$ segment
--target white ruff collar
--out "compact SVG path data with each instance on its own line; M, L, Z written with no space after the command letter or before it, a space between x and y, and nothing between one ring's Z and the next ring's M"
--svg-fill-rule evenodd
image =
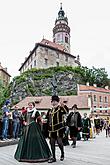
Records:
M36 110L35 106L33 109L31 109L27 108L27 112L32 112Z
M37 111L37 110L34 106L34 108L30 110L28 107L27 111L29 112L32 112L32 117L34 118Z

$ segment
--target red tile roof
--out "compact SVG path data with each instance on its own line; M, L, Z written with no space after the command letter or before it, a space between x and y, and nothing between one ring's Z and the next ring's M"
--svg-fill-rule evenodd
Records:
M60 50L63 51L66 49L61 45L57 44L46 39L44 39L39 43L45 44L43 45L47 45Z
M17 107L18 105L19 109L22 109L22 107L27 107L29 102L30 102L34 101L36 104L36 108L41 109L47 109L51 108L51 96L43 96L39 97L27 97L21 101L17 104L16 105ZM78 108L88 108L88 98L84 96L58 96L60 97L60 101L63 102L70 108L75 104L77 104ZM12 109L14 109L15 105L12 107Z
M79 91L93 91L97 92L110 93L110 90L108 89L102 88L91 86L83 85L79 85Z

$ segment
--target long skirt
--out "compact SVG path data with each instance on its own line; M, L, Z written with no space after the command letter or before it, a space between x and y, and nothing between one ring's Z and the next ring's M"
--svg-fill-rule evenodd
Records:
M85 141L87 138L87 141L89 137L90 139L90 129L87 127L83 127L82 132L82 139L83 137Z
M16 160L24 162L43 162L48 160L51 155L51 153L48 145L40 129L39 123L38 125L36 122L32 122L32 123L25 127L24 130L23 134L20 139L14 156Z

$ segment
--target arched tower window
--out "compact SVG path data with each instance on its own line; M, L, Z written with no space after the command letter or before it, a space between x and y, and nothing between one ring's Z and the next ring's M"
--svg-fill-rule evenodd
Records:
M65 42L68 43L68 37L65 36Z

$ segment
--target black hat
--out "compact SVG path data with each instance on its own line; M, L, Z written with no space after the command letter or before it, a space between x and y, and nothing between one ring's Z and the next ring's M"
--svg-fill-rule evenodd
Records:
M59 102L60 99L59 98L57 95L53 95L51 99L51 101L55 101Z
M77 105L75 103L72 107L73 110L73 108L78 109Z

